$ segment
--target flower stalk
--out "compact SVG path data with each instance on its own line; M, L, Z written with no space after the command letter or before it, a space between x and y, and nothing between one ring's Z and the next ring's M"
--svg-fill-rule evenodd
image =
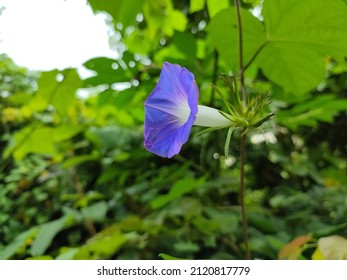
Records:
M245 177L246 152L247 128L245 128L241 136L240 153L240 199L239 197L240 202L241 212L242 226L243 236L245 248L245 259L251 259L251 254L249 246L248 229L248 224L247 220L246 207L244 202L245 190L245 185L244 181ZM244 86L244 79L243 56L243 45L242 26L240 6L240 0L234 0L236 9L237 17L238 34L239 44L239 62L240 84L242 95L242 104L244 109L248 108L247 107L247 99L246 92Z

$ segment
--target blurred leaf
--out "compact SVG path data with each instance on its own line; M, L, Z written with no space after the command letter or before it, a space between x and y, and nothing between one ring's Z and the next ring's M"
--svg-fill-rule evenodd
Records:
M222 234L234 234L238 231L239 227L239 217L236 215L227 211L216 210L210 207L206 207L205 206L204 211L209 218L211 223L212 223L212 228L211 229L216 226L218 227L212 231L216 231L216 229L219 229Z
M174 257L170 255L162 253L160 253L159 256L160 257L164 260L187 260L185 259Z
M314 99L309 101L305 101L296 105L289 110L283 110L278 112L277 117L279 122L294 130L296 130L299 126L303 126L316 127L319 121L332 122L334 117L339 111L346 110L347 106L347 100L338 99L332 94L327 95L323 95L319 96Z
M173 36L174 30L183 31L185 30L187 23L187 19L183 13L183 12L174 9L171 0L155 0L153 1L146 1L143 10L145 19L148 25L148 39L150 40L154 38L159 30L162 30L167 36Z
M156 197L151 201L151 205L152 209L157 209L162 207L173 200L178 198L185 194L190 192L204 184L204 178L201 178L197 180L192 178L186 178L178 181L172 186L168 194L162 195Z
M199 11L204 9L205 4L205 0L191 0L190 3L189 12L192 13Z
M148 38L149 35L147 33L149 32L146 30L144 31L136 29L130 35L125 38L125 43L130 51L134 53L141 54L145 55L150 52L151 49L155 47L151 44L151 42Z
M185 54L186 58L191 59L195 58L196 56L197 49L196 40L192 34L187 32L185 32L175 31L173 38L173 43L174 43L176 47L180 52Z
M13 153L13 155L16 160L20 160L24 158L27 154L33 153L45 155L52 157L59 161L62 156L59 153L56 147L56 143L69 139L78 133L82 131L82 127L77 125L64 125L56 127L50 127L38 126L34 124L30 126L29 125L22 129L17 131L14 135L14 141L9 145L7 147L4 153L4 156L7 157Z
M94 11L95 12L99 11L103 12L104 11L111 15L115 21L116 21L118 17L122 6L125 1L124 0L110 1L89 0L88 0L88 2Z
M80 259L78 260L89 259L104 259L110 256L115 253L128 241L130 237L120 232L119 227L115 225L104 229L96 235L89 239L85 245L81 246L75 254L73 259Z
M174 244L174 249L179 252L182 253L193 253L199 251L199 245L190 241L184 242L186 241L181 241L179 242Z
M141 11L144 0L127 0L107 1L89 0L89 2L94 11L104 11L108 13L113 17L114 21L121 22L125 26L134 25L135 23L136 15Z
M77 166L86 162L95 161L99 161L101 156L95 153L91 153L93 154L87 155L74 156L70 158L65 160L62 165L64 169L65 168L70 168L74 166Z
M27 245L27 242L33 238L37 233L38 232L38 228L32 228L16 236L14 240L8 245L4 248L0 250L0 260L5 260L9 259L17 252L22 248L29 244L30 244L30 241Z
M75 254L78 250L78 248L61 248L60 250L60 254L55 258L58 260L72 260Z
M75 98L75 94L78 88L82 87L82 82L79 77L75 69L66 69L68 70L59 71L55 70L48 72L42 73L40 78L38 82L38 90L34 98L25 106L29 108L34 112L41 111L45 109L49 104L53 105L55 110L63 117L69 116L71 114L70 109L76 102Z
M123 0L122 3L121 8L119 12L117 20L123 24L125 26L134 25L137 14L141 12L144 0Z
M312 255L312 260L324 260L324 257L319 247L318 246Z
M158 51L155 55L155 60L161 63L165 61L174 59L181 60L185 60L185 63L188 63L188 61L193 61L196 57L197 51L197 47L196 40L191 33L175 31L174 35L172 38L172 43L166 47L165 47Z
M248 216L249 223L260 230L264 233L275 233L279 231L283 228L283 223L279 220L272 218L274 217L264 215L264 214L249 211Z
M281 259L287 259L294 260L299 258L302 252L303 246L312 240L312 235L310 232L309 234L301 236L298 237L293 240L282 248L279 253L278 258Z
M108 206L106 202L105 201L101 201L87 207L81 209L82 214L85 219L89 219L96 222L100 222L104 220L105 217L108 210Z
M55 127L54 128L52 131L53 135L53 139L56 143L57 142L68 140L75 136L77 134L83 131L83 127L79 125L65 124L67 125L63 125Z
M87 86L93 86L105 84L112 84L118 82L129 82L131 77L127 72L125 66L117 60L109 58L103 57L97 57L99 58L94 58L88 61L83 64L86 68L96 72L96 75L86 79L84 81Z
M42 255L44 256L31 257L25 259L27 260L53 260L53 259L52 257L47 255Z
M212 18L219 12L224 9L228 8L229 6L229 1L227 0L221 0L217 1L213 0L206 0L207 2L207 8L209 15L210 18Z
M66 117L71 115L70 108L74 106L76 101L75 96L77 89L81 88L83 83L80 79L75 69L68 69L61 72L60 74L63 75L63 81L59 85L54 93L52 104L57 112L62 116Z
M30 251L32 256L38 256L44 254L48 247L51 245L52 241L57 234L58 233L64 228L67 222L70 218L66 216L63 216L62 218L47 223L40 226L39 229L38 233L31 247Z
M54 142L52 137L52 128L46 127L37 127L34 125L23 128L14 134L14 142L5 149L4 154L5 158L9 156L13 153L14 158L17 160L23 159L26 155L30 153L34 153L52 156L57 156Z

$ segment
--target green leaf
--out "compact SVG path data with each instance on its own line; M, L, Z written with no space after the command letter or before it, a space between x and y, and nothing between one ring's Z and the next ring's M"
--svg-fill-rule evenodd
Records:
M104 229L100 232L88 240L88 242L77 250L73 258L81 260L90 259L104 259L110 256L118 251L127 241L131 239L131 236L121 233L118 226L114 225Z
M26 258L26 260L53 260L52 256L44 255L40 256Z
M160 257L164 260L186 260L188 259L178 258L164 253L160 253L159 256Z
M1 250L0 251L0 260L5 260L9 259L17 252L22 248L26 246L26 244L25 243L36 235L38 231L37 227L28 230L22 233L15 237L15 238L11 243Z
M119 15L121 8L121 7L125 1L124 0L110 1L89 0L88 0L88 2L92 8L94 12L100 12L98 11L105 12L106 12L111 15L114 20L116 21Z
M103 221L106 215L108 208L108 206L106 202L105 201L101 201L87 207L81 209L82 214L85 219L89 219L98 222L99 220L99 222Z
M75 96L76 92L83 84L78 75L75 69L68 69L61 72L64 77L63 81L59 85L54 95L53 99L52 104L57 112L62 116L69 115L69 108L75 105L76 100Z
M256 61L256 62L263 71L267 78L275 83L277 83L285 89L296 94L305 92L314 88L324 79L325 71L325 66L323 57L318 55L316 52L312 51L312 48L304 44L287 42L272 42L271 44L267 44L260 53Z
M88 0L89 3L94 11L95 12L101 11L106 12L112 16L113 20L117 22L121 22L125 26L127 26L135 24L136 15L141 11L144 0L124 0L110 1Z
M181 11L177 10L173 10L168 16L166 22L166 24L168 27L169 25L172 30L183 31L186 29L186 24L187 26L188 21L184 14ZM170 32L168 28L167 30L167 34L170 35L172 35L171 30ZM164 27L164 31L166 28L167 27Z
M217 14L211 21L208 27L208 31L210 35L212 44L217 50L222 58L233 71L237 70L239 68L238 59L239 55L238 44L237 20L235 8L228 8ZM244 62L249 62L260 47L265 44L266 40L263 24L247 10L241 9L241 15L243 22L243 58Z
M324 79L325 71L324 57L329 55L339 61L343 61L347 53L347 6L340 0L329 1L323 0L289 0L285 1L264 1L263 12L265 31L261 22L241 8L241 14L243 26L243 32L244 66L255 58L254 63L260 67L267 78L287 90L298 94L306 92L314 88ZM238 52L238 46L237 27L235 9L230 8L219 13L212 19L208 29L214 46L218 51L222 58L233 71L237 70Z
M212 18L219 12L224 9L228 8L229 6L229 1L227 0L217 0L219 1L211 0L206 0L207 2L207 6L209 17Z
M100 155L96 153L94 153L90 154L82 155L78 156L74 156L64 161L62 167L67 169L68 168L75 166L77 166L83 163L92 161L96 161L100 160Z
M60 126L54 127L54 129L52 131L53 136L52 134L53 139L55 142L59 142L71 139L73 137L79 133L83 130L83 127L79 125L65 124Z
M82 82L79 77L75 69L68 69L60 72L56 70L51 71L42 73L42 74L38 82L38 90L35 96L32 100L27 106L34 112L45 110L48 105L53 105L55 109L61 116L65 116L69 115L70 107L74 106L76 101L75 96L77 90L82 86ZM61 81L58 79L62 79Z
M330 55L342 62L347 52L347 9L344 3L339 0L330 1L320 0L289 0L287 1L265 1L263 8L264 21L266 26L267 37L270 43L266 45L259 55L257 62L264 72L267 77L290 91L305 92L315 87L324 77L324 55Z
M115 19L120 22L125 26L134 25L136 21L136 18L137 14L141 12L144 1L145 0L123 0L119 11L118 18Z
M56 260L71 260L73 259L75 254L78 250L78 248L67 248L65 247L59 250L61 251L60 253L56 258Z
M64 125L53 128L51 127L39 127L35 125L27 126L21 130L17 131L14 135L14 141L10 145L6 147L4 154L5 158L9 156L13 153L14 158L17 160L21 160L27 155L31 153L41 154L50 156L54 157L58 160L63 156L58 153L56 147L56 143L70 139L77 134L82 131L82 127L78 125Z
M185 30L188 21L184 14L179 10L174 10L171 0L155 0L153 1L146 1L143 8L144 16L147 23L148 37L149 39L153 39L160 29L168 36L173 36L174 30L183 31Z
M85 80L84 81L87 86L94 86L102 84L112 84L118 82L126 82L130 81L131 76L128 75L126 69L123 68L125 65L116 60L104 57L97 57L99 58L94 58L84 63L84 66L89 69L96 72L96 75Z
M173 185L168 194L163 195L155 197L151 202L151 205L152 209L157 209L162 207L167 204L173 200L178 198L185 194L190 192L199 187L204 183L204 178L201 178L197 180L192 178L186 178L178 181Z
M184 54L186 58L190 59L194 59L196 57L197 47L196 40L194 36L189 32L185 32L175 31L173 38L173 42L176 46L177 50Z
M131 34L124 39L127 47L129 51L135 53L140 54L147 55L150 50L154 47L150 40L148 38L148 32L137 29L135 29Z
M41 255L45 252L52 242L52 241L56 235L58 233L64 228L68 219L67 215L57 220L52 221L45 224L41 225L38 233L31 247L30 251L32 256L37 256Z
M319 121L328 122L332 122L334 117L339 111L346 110L347 106L347 100L336 99L334 95L331 94L327 95L323 95L316 97L312 100L306 101L295 106L289 110L283 110L278 112L277 119L279 122L292 129L295 130L300 126L305 126L316 127Z
M174 244L174 249L179 252L190 253L194 253L199 251L199 249L200 249L198 244L191 241L181 241Z
M57 156L58 154L56 153L55 144L52 137L52 128L44 127L36 127L35 125L31 125L24 128L15 133L14 140L11 145L7 146L4 152L4 157L6 158L13 154L14 157L17 161L23 159L27 154L31 153L44 154L44 155Z
M189 12L192 13L199 11L204 9L205 4L205 0L191 0L190 3Z

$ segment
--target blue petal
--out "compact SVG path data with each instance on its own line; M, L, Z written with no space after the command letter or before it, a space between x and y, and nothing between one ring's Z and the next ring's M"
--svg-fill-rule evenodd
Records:
M198 89L194 79L194 75L185 68L165 62L162 69L158 82L152 93L145 102L144 146L147 150L160 156L170 158L180 152L182 146L189 138L191 128L195 120L198 109ZM189 115L185 123L182 123L182 116L179 115L183 107L189 107L190 110Z

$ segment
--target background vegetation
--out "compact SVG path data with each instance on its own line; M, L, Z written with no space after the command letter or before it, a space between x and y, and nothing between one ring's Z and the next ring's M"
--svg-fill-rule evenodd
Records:
M95 12L109 13L110 45L118 50L120 56L113 59L102 57L94 58L83 64L94 76L83 80L75 69L35 73L17 66L5 55L0 56L0 103L1 115L0 138L0 259L153 259L174 257L200 259L242 259L244 254L238 197L239 179L239 135L234 133L228 160L223 156L224 132L215 132L189 140L184 146L180 154L172 159L165 159L152 155L143 148L144 101L155 86L163 61L178 63L194 73L200 90L200 103L219 108L223 104L209 84L213 83L226 90L218 75L236 71L238 58L236 16L233 1L191 0L90 0L89 4ZM277 113L275 118L262 127L263 132L253 131L247 139L246 200L252 257L262 259L347 259L347 161L347 114L347 13L346 0L293 0L279 1L242 0L242 13L244 44L245 81L248 94L269 91L272 101L271 110Z

